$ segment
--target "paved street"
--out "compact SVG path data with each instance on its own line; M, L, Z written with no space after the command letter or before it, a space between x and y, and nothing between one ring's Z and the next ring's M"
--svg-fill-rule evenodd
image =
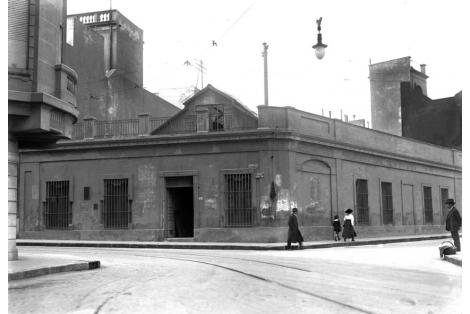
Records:
M89 248L19 247L19 253L40 252L47 254L63 253L85 259L99 259L103 267L95 270L57 274L9 282L9 313L213 313L460 313L461 277L462 268L439 259L437 247L441 240L368 246L332 248L297 251L249 251Z

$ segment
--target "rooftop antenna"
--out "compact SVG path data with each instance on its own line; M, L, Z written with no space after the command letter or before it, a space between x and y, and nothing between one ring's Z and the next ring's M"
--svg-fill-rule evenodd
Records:
M201 78L201 88L202 90L204 86L203 81L204 71L206 71L206 69L203 64L203 60L202 59L200 60L196 60L195 59L196 63L194 67L200 72Z

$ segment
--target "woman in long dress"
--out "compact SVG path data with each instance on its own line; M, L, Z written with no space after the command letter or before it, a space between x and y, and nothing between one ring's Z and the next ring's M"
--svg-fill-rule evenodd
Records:
M358 236L357 235L354 228L354 217L352 214L353 210L349 208L345 210L344 222L343 227L343 231L342 235L344 239L345 242L347 238L351 238L353 242L354 240L355 242L354 237Z

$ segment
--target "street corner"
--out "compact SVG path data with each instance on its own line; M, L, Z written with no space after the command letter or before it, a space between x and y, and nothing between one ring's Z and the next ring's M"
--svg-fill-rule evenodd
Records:
M92 261L87 261L65 262L61 264L45 265L40 265L36 267L32 267L25 263L21 264L19 263L11 267L9 265L8 281L18 280L41 276L58 273L65 272L79 271L96 269L101 267L101 262L98 260L94 260Z

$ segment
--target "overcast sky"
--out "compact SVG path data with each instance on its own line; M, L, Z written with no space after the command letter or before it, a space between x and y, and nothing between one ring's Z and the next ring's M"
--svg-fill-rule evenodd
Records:
M370 121L370 90L368 76L369 59L373 63L410 56L415 70L423 63L427 65L428 83L428 96L434 99L453 96L462 89L464 72L460 63L464 60L463 17L464 1L376 1L270 1L264 0L206 1L174 0L170 1L112 0L112 8L118 10L144 31L144 85L150 92L155 92L176 105L197 83L200 88L201 78L194 67L184 65L184 61L202 60L207 70L204 76L204 85L209 84L230 94L255 111L257 106L264 103L262 43L268 42L269 104L275 106L292 106L305 111L321 114L323 108L326 116L331 109L334 118L339 118L341 108L343 113ZM68 14L110 9L110 0L68 0ZM322 28L323 42L328 45L325 56L321 61L316 58L312 46L316 41L317 34L315 20L323 17ZM217 47L212 46L212 40L217 41Z

